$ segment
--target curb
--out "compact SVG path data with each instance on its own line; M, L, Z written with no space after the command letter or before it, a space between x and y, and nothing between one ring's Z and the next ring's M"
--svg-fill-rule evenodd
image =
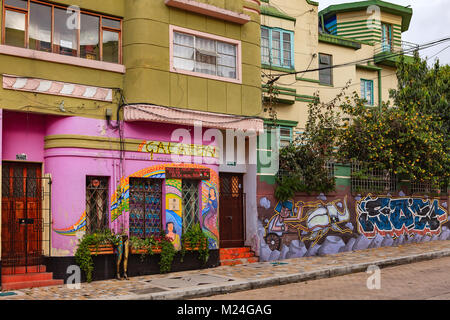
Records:
M392 258L370 262L350 265L333 267L319 270L266 278L258 280L240 281L229 283L184 289L180 289L143 295L129 295L117 297L118 300L183 300L224 294L257 289L287 284L296 283L312 280L328 278L366 271L369 266L374 265L381 267L390 267L450 256L450 249L436 251L413 255L409 255L396 258Z

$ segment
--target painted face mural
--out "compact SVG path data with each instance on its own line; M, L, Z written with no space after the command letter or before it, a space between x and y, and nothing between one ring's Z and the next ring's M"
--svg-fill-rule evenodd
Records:
M203 229L206 234L209 234L210 239L214 239L214 235L218 233L218 224L217 226L218 218L218 203L216 187L210 183L206 182L203 182L202 189L203 190L202 195L203 208L202 213L202 219Z
M435 235L440 235L442 224L447 223L448 216L446 210L439 205L439 200L406 197L402 198L380 197L369 195L357 202L357 218L359 231L367 237L372 238L379 234L383 236L389 235L396 237L404 234Z
M181 248L181 242L180 237L176 232L174 228L174 223L172 222L168 222L166 225L166 237L170 239L176 250L180 250Z
M350 220L350 213L347 206L347 197L344 201L338 200L332 202L326 203L322 201L316 201L303 203L302 201L297 202L294 209L293 201L279 202L275 208L276 213L269 221L265 229L266 230L265 239L271 250L279 250L281 243L283 234L298 234L299 240L303 241L313 241L312 247L324 236L331 230L340 233L353 233L351 230L342 225L346 223Z

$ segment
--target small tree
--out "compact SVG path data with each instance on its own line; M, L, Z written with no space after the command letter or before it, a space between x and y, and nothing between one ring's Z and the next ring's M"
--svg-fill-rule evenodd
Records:
M308 105L308 117L304 133L296 138L295 141L288 146L280 150L280 170L281 174L277 179L277 187L275 191L276 198L283 201L293 197L296 192L329 192L335 190L335 181L333 176L330 176L325 164L335 157L335 150L337 138L342 124L340 111L337 104L342 100L345 91L350 83L331 101L327 103L321 102L316 92L314 101Z

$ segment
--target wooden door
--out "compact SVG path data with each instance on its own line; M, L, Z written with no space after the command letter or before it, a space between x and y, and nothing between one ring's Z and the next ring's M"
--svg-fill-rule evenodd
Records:
M243 192L243 183L242 174L220 173L220 180L219 217L220 223L219 227L220 233L220 247L223 248L240 247L244 246L245 238L245 216L244 209L245 195Z
M42 214L41 210L42 192L41 164L14 163L4 162L2 166L2 264L5 266L29 266L37 264L42 255Z

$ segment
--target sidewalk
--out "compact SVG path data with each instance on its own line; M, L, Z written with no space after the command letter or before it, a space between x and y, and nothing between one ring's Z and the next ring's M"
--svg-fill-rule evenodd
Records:
M113 299L128 300L185 299L215 295L303 281L321 278L325 278L357 272L365 272L370 264L384 267L409 263L442 257L450 256L450 241L434 241L423 243L413 243L395 247L387 247L342 253L323 257L310 257L285 260L278 262L267 262L233 266L225 266L209 269L172 273L164 275L154 275L131 278L127 281L111 280L81 284L81 290L73 289L62 286L17 290L16 295L0 297L0 300L78 300Z

